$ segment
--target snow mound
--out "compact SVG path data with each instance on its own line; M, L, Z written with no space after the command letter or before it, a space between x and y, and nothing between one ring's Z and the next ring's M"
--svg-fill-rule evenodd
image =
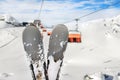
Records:
M5 30L1 29L0 32L0 47L2 47L6 45L10 42L16 37L14 36L9 32Z
M0 80L6 80L10 77L14 75L14 73L0 73Z
M9 24L4 21L0 21L0 28L3 28L14 27L12 24Z
M90 21L86 23L87 22L83 23L80 23L79 30L81 31L82 35L82 41L88 44L92 44L103 45L101 44L106 45L104 44L108 42L108 41L117 39L118 41L120 38L120 26L119 22L120 22L118 19L118 17L114 17L116 18L103 19L92 21Z

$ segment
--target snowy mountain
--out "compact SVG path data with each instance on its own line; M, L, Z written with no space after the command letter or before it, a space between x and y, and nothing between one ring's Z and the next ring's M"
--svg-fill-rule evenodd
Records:
M1 23L0 28L13 27L13 26L18 24L17 20L12 16L7 14L3 14L5 15L0 15L0 25Z
M68 43L67 50L66 48L64 59L62 68L60 74L60 80L90 80L90 78L93 80L103 80L103 75L105 74L113 76L113 80L120 80L118 75L120 70L120 53L120 27L120 16L117 16L117 17L105 19L96 20L82 23L79 23L79 25L78 29L81 33L82 37L82 43ZM22 39L22 33L24 29L23 27L18 27L14 28L9 27L5 28L0 29L0 57L1 55L0 62L0 79L3 80L32 80L32 78L30 70L28 64L29 64L26 57L26 54L23 48ZM47 53L49 37L45 31L43 34L44 45L45 51L44 49L46 55ZM72 30L72 28L76 25L74 24L73 23L73 27L69 28Z

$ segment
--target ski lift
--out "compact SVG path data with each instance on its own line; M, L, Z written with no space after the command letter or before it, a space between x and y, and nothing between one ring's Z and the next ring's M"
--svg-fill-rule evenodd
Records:
M75 42L76 42L80 43L81 41L81 36L80 32L75 32L77 31L72 32L74 31L70 32L69 30L68 42L72 42L70 43Z

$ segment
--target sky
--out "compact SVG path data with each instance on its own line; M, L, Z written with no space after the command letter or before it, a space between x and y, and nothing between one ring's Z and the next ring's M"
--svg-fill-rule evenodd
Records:
M68 23L74 21L75 21L76 18L79 18L79 21L82 22L96 19L112 17L116 16L120 14L120 0L43 0L43 2L42 9L41 6L42 0L0 0L0 14L8 14L16 18L19 22L26 21L32 21L36 19L40 19L44 25L49 26L51 26L57 24ZM95 13L81 18L81 16L83 16L92 12L93 12L95 11L98 11L98 12L96 12ZM40 14L40 9L41 9L41 13ZM115 4L116 3L118 4ZM114 4L116 5L113 5ZM99 11L98 10L101 10Z

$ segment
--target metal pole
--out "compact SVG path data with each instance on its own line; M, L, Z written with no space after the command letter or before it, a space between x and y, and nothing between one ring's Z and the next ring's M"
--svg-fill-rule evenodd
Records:
M76 23L76 31L78 31L78 23L79 19L77 19L79 18L75 19Z

